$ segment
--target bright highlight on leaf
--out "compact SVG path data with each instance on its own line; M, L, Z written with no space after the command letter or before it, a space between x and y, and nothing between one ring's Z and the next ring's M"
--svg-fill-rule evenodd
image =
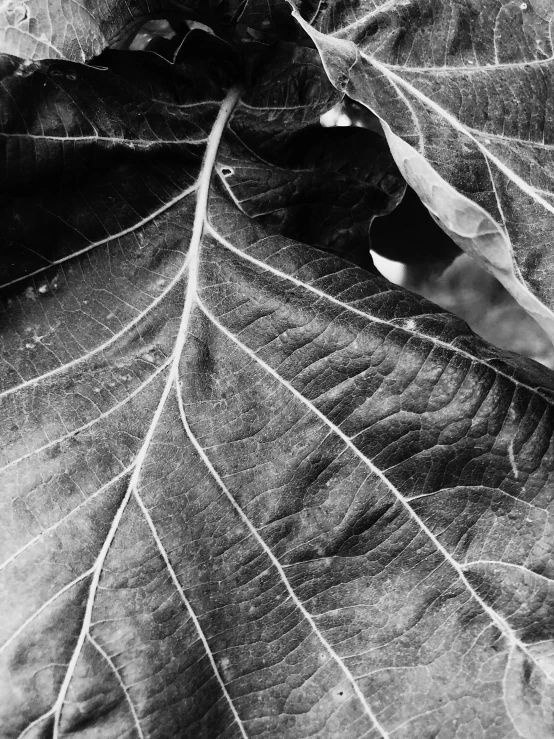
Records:
M369 252L372 220L393 210L405 193L404 175L462 245L495 257L543 317L545 295L518 272L526 241L515 238L531 216L507 178L481 178L484 155L461 151L455 127L432 107L444 104L425 87L427 54L444 47L469 65L464 46L442 38L457 11L426 14L420 0L365 8L356 3L302 4L294 21L288 4L250 1L182 5L162 39L120 42L87 65L80 63L129 33L129 20L160 8L104 6L89 10L94 20L63 27L51 3L31 10L25 35L0 25L10 43L0 67L2 345L0 383L0 738L236 738L457 739L461 737L550 739L554 732L552 501L554 458L554 377L548 369L477 339L463 321L376 275ZM321 127L320 116L343 102L339 87L369 106L383 120L383 128ZM39 12L53 21L46 46L61 49L58 59L29 41L42 33L30 24ZM483 66L491 14L466 32ZM393 47L397 66L421 67L412 89L388 74ZM497 207L512 203L513 214L501 222L481 184L494 181ZM517 66L524 49L498 45L499 64ZM530 126L545 97L537 92L519 124ZM548 163L536 160L528 176L547 178ZM501 104L500 92L491 82L489 105ZM543 39L536 21L524 38ZM537 229L544 228L545 208L536 211ZM79 38L82 56L66 50ZM515 257L506 267L508 239Z
M398 164L411 160L411 172L402 171L433 212L444 214L450 187L457 191L459 200L466 199L466 213L474 204L474 215L484 211L491 220L486 233L496 232L493 244L449 228L448 222L441 221L450 236L492 272L553 338L554 332L553 252L551 246L554 227L553 164L551 133L553 56L554 50L550 26L552 12L539 3L521 5L485 0L475 10L471 4L440 0L385 3L379 6L365 0L344 3L294 3L295 15L320 52L323 64L336 87L372 110L391 130L402 150L390 144ZM435 185L431 201L412 165L419 155L422 161L421 174L426 167L432 172Z

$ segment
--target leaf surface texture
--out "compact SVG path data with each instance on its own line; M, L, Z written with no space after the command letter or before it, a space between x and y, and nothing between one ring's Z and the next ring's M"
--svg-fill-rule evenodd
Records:
M4 737L271 737L407 738L426 736L551 737L554 669L552 658L552 375L534 363L500 352L476 338L463 322L372 274L363 235L374 216L391 210L404 188L381 137L363 130L317 129L318 116L337 101L313 49L282 44L267 70L261 64L254 83L244 89L208 61L182 53L174 66L149 54L107 53L104 70L48 60L29 66L4 57L2 145L6 147L2 209L4 291L0 511L0 589L4 615L0 623L0 727ZM10 162L21 161L20 178Z
M551 33L553 12L549 2L462 3L439 0L409 0L296 3L296 16L319 50L327 72L337 88L371 109L383 121L394 156L405 177L451 237L498 278L553 337L554 333L553 310L554 305L552 233L554 225L552 114L553 43Z

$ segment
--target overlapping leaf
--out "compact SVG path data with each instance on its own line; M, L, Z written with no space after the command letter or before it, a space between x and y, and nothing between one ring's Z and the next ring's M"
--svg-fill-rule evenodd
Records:
M256 0L182 0L178 2L170 0L154 0L154 2L111 0L101 3L91 1L79 2L75 0L65 3L58 0L3 0L0 4L0 54L10 54L28 60L62 59L77 62L86 62L109 47L119 46L125 48L138 28L152 19L169 18L177 29L186 19L206 24L228 40L243 35L245 31L253 31L253 37L283 38L298 35L298 25L292 20L287 0L275 0L270 4Z
M55 59L64 59L83 62L97 55L147 16L176 11L167 0L98 3L93 0L76 1L48 0L3 0L0 4L0 53L11 54L30 60Z
M385 3L356 0L347 3L333 1L321 3L297 2L298 18L319 49L328 74L338 88L373 110L388 126L389 143L403 174L457 242L484 263L553 336L554 204L552 125L553 45L551 31L554 5L541 1L460 3L445 0L411 0Z
M4 737L274 737L460 737L550 737L552 733L552 498L554 381L545 369L487 347L454 317L362 270L362 231L377 211L393 206L403 187L369 132L318 132L312 126L321 111L335 102L310 49L287 49L273 59L281 84L270 84L271 70L244 89L205 62L181 58L173 68L149 55L108 55L108 71L52 62L28 67L5 62L2 142L6 148L1 236L9 250L3 330L2 455L0 494L0 736ZM347 145L359 156L355 171L344 171ZM364 143L378 156L361 157Z

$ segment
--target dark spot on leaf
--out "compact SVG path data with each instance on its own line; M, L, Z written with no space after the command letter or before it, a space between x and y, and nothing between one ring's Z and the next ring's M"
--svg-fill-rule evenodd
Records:
M28 16L28 10L26 5L21 4L13 3L8 5L5 9L6 17L9 26L15 26L19 25L23 23L27 20Z
M499 629L497 627L493 627L492 632L492 636L489 641L488 645L493 652L499 653L504 651L505 647L503 636Z
M213 382L216 372L214 358L207 342L203 341L196 341L196 350L194 379L194 383L198 393L204 395L210 395L213 387Z
M343 73L338 76L337 81L338 87L342 90L343 90L347 87L349 80L349 75L345 73Z
M529 685L532 673L532 666L529 659L525 658L523 663L523 667L522 676L525 684Z
M325 556L339 556L344 557L357 556L371 548L371 539L376 528L388 528L397 515L397 508L394 502L386 502L381 506L360 514L356 519L342 529L337 531L330 539L324 550Z

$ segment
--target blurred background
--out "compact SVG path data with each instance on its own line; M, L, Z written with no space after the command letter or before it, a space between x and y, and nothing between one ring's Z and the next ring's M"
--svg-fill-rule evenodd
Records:
M476 333L499 348L511 350L554 369L554 347L542 329L519 305L496 279L484 271L468 256L464 254L455 258L454 262L440 276L419 265L406 265L392 261L373 253L374 262L377 268L387 279L419 294L464 319ZM394 217L394 213L380 220Z
M464 319L476 333L500 348L514 351L554 369L554 347L539 325L522 309L499 282L485 271L468 256L462 253L454 243L436 224L413 190L408 187L404 199L390 215L376 218L372 224L370 238L375 266L390 281L421 295ZM119 44L117 48L148 49L170 60L174 57L183 34L165 18L140 25ZM321 117L321 124L326 127L353 125L370 129L383 135L379 120L366 108L345 97L345 100ZM198 27L211 30L199 23L187 23L188 30Z
M494 345L533 359L554 370L554 347L543 330L519 305L499 282L459 249L435 222L412 189L408 187L402 202L390 215L375 218L370 233L373 260L377 268L388 280L419 294L464 319L476 333ZM348 99L321 117L322 126L347 126L354 125L379 131L380 125L375 116Z
M498 347L516 352L554 369L554 347L539 325L521 308L500 283L460 250L434 221L413 190L408 187L404 199L391 215L375 218L370 233L373 259L376 267L390 281L421 295L464 319L477 334ZM141 25L120 43L119 48L146 49L172 60L182 37L182 29L177 30L164 18ZM320 118L324 127L353 125L370 129L383 135L379 120L369 110L347 98ZM188 30L199 26L209 31L201 24L189 23Z

